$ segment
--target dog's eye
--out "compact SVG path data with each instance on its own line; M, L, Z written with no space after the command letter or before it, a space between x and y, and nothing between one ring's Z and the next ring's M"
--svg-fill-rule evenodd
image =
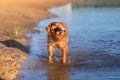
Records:
M65 32L66 32L66 30L62 30Z
M54 27L54 31L57 31L56 27L55 29Z

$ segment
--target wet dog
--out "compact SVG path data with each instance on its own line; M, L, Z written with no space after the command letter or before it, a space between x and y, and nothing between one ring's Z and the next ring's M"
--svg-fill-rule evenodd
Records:
M50 63L54 62L52 60L53 50L59 49L60 51L61 49L62 55L62 62L65 63L66 63L67 56L68 52L68 29L66 25L62 22L54 22L50 23L46 29L48 33L48 59L49 63Z

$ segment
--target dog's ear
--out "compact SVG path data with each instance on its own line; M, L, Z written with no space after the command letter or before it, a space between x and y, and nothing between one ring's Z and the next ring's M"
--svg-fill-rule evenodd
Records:
M50 30L50 27L48 27L50 26L46 27L46 30L49 34Z
M46 28L46 30L49 34L50 32L50 28L52 24L51 22Z
M50 23L46 28L46 30L50 35L50 28L53 24L54 23Z

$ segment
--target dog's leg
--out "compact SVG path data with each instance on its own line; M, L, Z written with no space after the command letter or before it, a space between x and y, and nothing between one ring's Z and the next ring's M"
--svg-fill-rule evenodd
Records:
M53 50L52 46L48 46L48 59L49 63L50 63L54 62L52 60Z
M67 47L62 50L62 55L63 63L66 63L67 59L68 49Z

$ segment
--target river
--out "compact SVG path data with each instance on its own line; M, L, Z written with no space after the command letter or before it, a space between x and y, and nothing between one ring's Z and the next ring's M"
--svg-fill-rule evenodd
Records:
M23 63L21 68L19 74L16 79L19 80L120 80L120 8L118 7L101 7L96 7L98 8L90 7L72 7L71 3L62 6L49 9L49 11L57 15L57 17L45 20L39 22L38 26L40 29L40 33L37 33L31 34L32 40L30 44L30 51L28 59ZM54 63L52 64L48 64L47 61L48 56L47 53L47 33L45 29L49 23L55 21L60 21L65 22L68 27L69 31L69 53L68 57L67 64L62 64L61 61L61 56L59 53L59 51L55 52L54 57L53 56Z

